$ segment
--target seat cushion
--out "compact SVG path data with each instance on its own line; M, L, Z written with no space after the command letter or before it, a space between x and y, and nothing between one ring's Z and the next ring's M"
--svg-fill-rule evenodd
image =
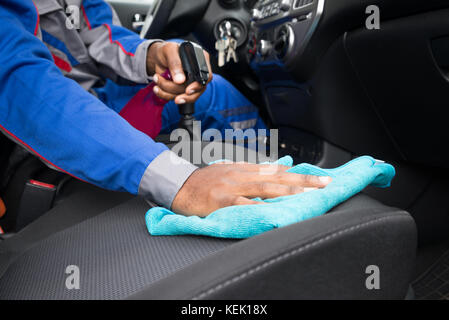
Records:
M206 256L231 244L233 242L208 238L190 237L181 238L169 237L150 237L146 229L144 216L150 207L142 198L136 198L126 203L118 206L61 232L55 234L36 244L12 261L0 281L0 299L122 299L190 264L194 263ZM80 274L80 290L67 290L65 283L67 277L66 268L71 265L79 266Z
M391 265L391 252L400 252L394 256L401 264L396 264L394 280L395 290L387 289L391 297L400 297L407 286L409 269L412 265L414 245L413 221L407 214L385 207L375 201L364 196L358 196L334 210L332 215L312 220L310 225L306 222L271 232L255 238L239 242L231 240L189 236L175 237L151 237L146 230L144 216L150 206L142 199L136 198L68 228L62 230L18 251L18 246L13 247L14 237L0 246L0 260L7 261L0 283L0 299L122 299L131 297L144 298L180 298L209 297L204 292L204 287L213 286L215 282L234 276L244 268L251 268L253 263L261 264L295 245L314 238L327 237L331 231L339 235L339 227L357 233L356 238L339 244L347 247L347 254L356 255L361 249L353 249L354 242L360 243L364 236L362 227L353 228L355 224L367 225L369 237L364 245L369 246L372 240L382 236L389 243L388 234L396 239L391 249L381 260ZM66 268L72 264L80 268L80 290L68 290L65 285L67 277ZM264 298L275 298L280 295L297 299L300 290L296 287L293 292L266 289ZM319 266L333 265L331 260L317 266L313 259L301 260L301 267L319 273ZM372 254L377 257L386 250L387 242L373 243ZM225 296L244 298L225 290ZM219 291L213 290L214 298L220 298ZM251 289L248 294L250 299L255 292ZM236 292L246 292L239 287ZM339 219L331 220L333 215ZM280 285L274 279L273 284ZM390 215L393 223L389 224ZM289 288L284 283L281 287ZM322 270L323 275L329 272ZM212 271L208 265L214 266ZM384 223L392 226L387 228Z

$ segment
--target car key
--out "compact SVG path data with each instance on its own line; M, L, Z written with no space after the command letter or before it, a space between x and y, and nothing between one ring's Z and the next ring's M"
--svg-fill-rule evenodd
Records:
M224 39L220 39L216 41L215 47L218 52L218 65L219 67L223 67L226 63L225 58L226 60L226 54L228 47L228 41L227 41Z
M226 63L226 56L228 51L229 45L230 28L229 26L230 24L228 20L224 22L219 25L220 37L217 41L216 44L216 48L218 52L218 65L219 67L223 67Z
M227 63L229 63L232 58L236 64L238 62L237 53L236 55L237 44L237 40L232 37L230 37L229 41L229 45L227 53L226 62Z
M232 37L232 25L230 21L225 21L224 24L223 24L226 35L228 38Z

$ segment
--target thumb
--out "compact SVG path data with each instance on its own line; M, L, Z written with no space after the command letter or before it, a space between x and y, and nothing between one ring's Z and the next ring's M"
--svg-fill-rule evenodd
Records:
M164 54L167 62L167 66L170 71L173 81L177 84L184 84L186 80L186 77L183 71L181 60L179 54L179 45L175 43L167 43L164 47Z

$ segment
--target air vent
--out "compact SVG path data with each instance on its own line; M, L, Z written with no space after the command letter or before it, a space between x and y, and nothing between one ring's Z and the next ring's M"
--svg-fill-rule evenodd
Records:
M293 7L294 11L295 10L302 8L311 4L315 1L313 0L295 0Z

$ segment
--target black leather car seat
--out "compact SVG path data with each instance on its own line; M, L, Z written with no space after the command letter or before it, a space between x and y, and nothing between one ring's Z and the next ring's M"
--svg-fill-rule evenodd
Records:
M150 206L142 199L136 198L54 233L33 240L35 230L48 228L44 219L39 219L16 236L0 243L0 299L122 299L126 298L151 299L325 299L375 299L404 299L407 292L415 258L416 235L414 222L408 213L384 206L361 194L337 208L327 215L267 233L251 239L239 241L186 236L180 237L151 237L146 229L143 217ZM74 264L80 269L80 290L69 290L65 287L66 267ZM380 272L380 290L366 289L366 268L371 265L378 265ZM70 207L57 207L47 214L61 217L74 215L87 204L79 203ZM90 205L99 208L99 201L110 201L100 197Z
M153 237L147 233L144 216L151 206L142 199L103 190L74 181L69 184L66 197L49 212L14 236L0 242L0 299L260 299L405 299L413 272L416 247L416 229L414 221L407 212L385 206L363 194L357 196L323 216L242 241L190 236L174 237ZM80 288L72 290L66 288L66 267L76 265L80 272ZM380 285L379 289L367 287L370 265L379 269Z

